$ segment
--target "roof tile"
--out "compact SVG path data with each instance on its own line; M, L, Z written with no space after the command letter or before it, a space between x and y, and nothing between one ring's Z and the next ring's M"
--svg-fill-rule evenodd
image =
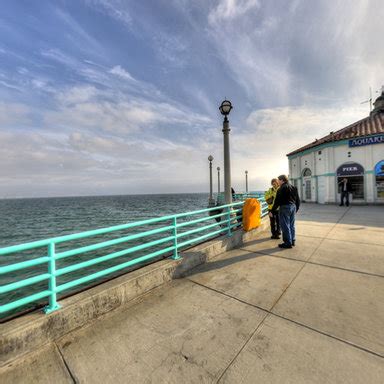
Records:
M329 134L320 139L317 139L311 143L297 149L287 154L287 157L309 149L316 147L325 143L334 142L354 138L384 133L384 113L380 112L369 116L337 131Z

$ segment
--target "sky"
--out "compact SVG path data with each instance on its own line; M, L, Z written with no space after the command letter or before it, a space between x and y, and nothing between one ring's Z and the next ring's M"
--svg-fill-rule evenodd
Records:
M209 189L208 155L214 156L213 167L223 167L222 117L217 108L226 97L235 106L229 115L232 183L237 192L245 189L245 170L248 170L250 190L266 190L271 178L288 171L286 153L369 115L369 103L360 104L369 98L369 86L374 96L384 83L384 8L381 0L162 0L1 0L0 27L0 198L20 197L205 192ZM214 171L214 189L218 188Z

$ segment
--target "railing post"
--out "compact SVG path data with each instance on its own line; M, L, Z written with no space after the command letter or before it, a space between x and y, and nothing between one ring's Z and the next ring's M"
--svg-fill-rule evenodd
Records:
M181 258L180 257L178 253L178 249L177 234L177 219L175 216L173 219L173 227L174 245L174 254L172 258L172 259L176 260Z
M228 231L227 233L229 238L230 237L232 236L231 225L231 208L229 205L227 208L227 215Z
M55 253L55 244L51 241L48 246L48 255L49 259L48 264L48 273L50 274L49 283L49 289L51 293L49 297L49 305L44 308L44 312L47 314L52 312L60 308L60 306L57 302L56 293L56 276Z

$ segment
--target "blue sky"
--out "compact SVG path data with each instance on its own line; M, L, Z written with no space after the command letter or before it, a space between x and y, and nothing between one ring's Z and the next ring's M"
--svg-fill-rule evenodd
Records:
M3 0L0 16L0 81L1 197L41 196L206 191L208 187L208 154L214 155L214 166L222 166L222 119L217 109L224 96L233 101L234 109L230 116L231 133L232 179L236 190L244 189L244 170L248 169L251 189L265 189L271 177L287 171L286 153L323 135L368 115L368 105L359 103L368 97L369 85L376 91L384 82L383 74L384 52L382 38L384 12L379 0L335 1L273 0L151 0L93 0L39 1Z

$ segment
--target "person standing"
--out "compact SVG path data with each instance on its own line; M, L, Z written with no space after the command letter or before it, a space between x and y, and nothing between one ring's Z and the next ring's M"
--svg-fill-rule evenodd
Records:
M265 201L267 202L268 206L268 212L269 212L273 213L270 216L270 221L271 235L272 233L271 239L280 239L280 232L281 234L280 227L279 213L278 211L272 212L272 209L278 188L279 188L278 179L275 178L271 180L271 188L265 192Z
M277 191L273 206L269 215L270 216L279 209L279 216L281 229L283 237L283 243L279 244L279 248L292 248L295 244L295 213L299 210L300 204L297 188L290 184L286 175L280 175L278 178L278 182L280 186Z
M346 201L346 205L348 208L349 204L349 193L353 191L352 190L351 184L347 178L343 178L341 182L339 182L339 185L341 185L341 191L340 189L341 195L341 201L340 206L343 206L344 204L344 198Z

